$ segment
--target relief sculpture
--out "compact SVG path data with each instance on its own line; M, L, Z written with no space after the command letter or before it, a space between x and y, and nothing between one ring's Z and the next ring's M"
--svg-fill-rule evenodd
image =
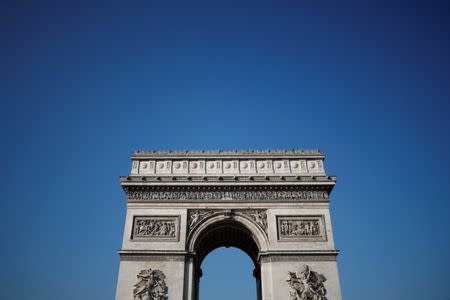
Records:
M328 201L328 192L324 191L298 191L294 190L268 191L248 191L244 190L226 191L170 191L154 189L135 189L127 187L125 190L129 201L160 201L164 200L177 201L230 201L234 200L241 201L321 201Z
M173 218L145 217L136 217L134 226L133 237L136 238L142 237L144 238L148 237L153 238L176 238L177 228L176 222L177 218Z
M251 220L254 223L263 229L267 235L267 227L268 229L267 221L267 217L266 210L262 209L248 209L246 210L231 210L230 213L232 215L239 215ZM228 211L223 210L199 209L194 210L189 210L189 216L188 221L189 219L188 225L189 231L192 231L195 226L203 220L207 219L215 214L225 213Z
M319 220L281 220L280 223L280 232L281 236L316 236L320 236L320 227Z
M237 211L238 214L241 213L248 217L255 223L259 226L267 233L267 215L265 210L260 210L257 209L253 210L249 210Z
M298 241L302 240L319 241L326 241L326 232L324 226L324 221L323 216L313 216L309 215L305 216L297 215L299 216L277 216L277 226L278 236L279 240L283 241Z
M325 276L316 272L312 271L308 265L303 265L298 272L289 272L286 280L290 286L289 296L288 300L327 300L326 293L327 295L327 291L324 286L324 283L326 280Z
M190 210L189 213L189 228L190 230L198 223L204 219L214 214L214 211L212 210Z
M133 293L133 300L168 300L167 287L165 281L165 276L163 272L159 270L143 269L137 276L137 282L134 286Z

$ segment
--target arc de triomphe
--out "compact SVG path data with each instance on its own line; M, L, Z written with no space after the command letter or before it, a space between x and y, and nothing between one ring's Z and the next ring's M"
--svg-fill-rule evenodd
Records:
M341 293L336 258L338 253L334 245L329 209L330 193L336 183L336 177L326 175L323 163L325 156L317 150L218 151L137 151L131 156L132 164L130 176L121 177L120 181L127 198L127 209L122 247L120 251L120 266L115 300L198 300L202 260L213 250L222 246L234 246L246 252L254 263L258 300L341 300Z

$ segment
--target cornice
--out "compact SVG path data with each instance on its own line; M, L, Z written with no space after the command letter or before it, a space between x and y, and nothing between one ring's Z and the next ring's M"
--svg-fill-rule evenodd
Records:
M255 176L176 176L166 176L121 176L120 181L122 186L156 186L160 185L162 186L171 185L175 186L184 185L197 185L224 186L232 184L233 185L313 185L334 186L336 182L336 176Z

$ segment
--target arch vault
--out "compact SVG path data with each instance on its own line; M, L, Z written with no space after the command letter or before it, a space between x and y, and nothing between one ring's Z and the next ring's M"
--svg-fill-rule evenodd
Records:
M254 275L256 279L258 300L299 299L341 300L341 295L336 259L338 252L334 247L329 210L329 195L335 183L335 177L326 175L323 164L324 156L317 150L283 150L251 151L138 151L131 156L132 166L130 175L119 178L127 198L127 209L122 247L120 251L120 266L115 300L198 300L199 281L202 273L200 267L207 254L220 246L231 246L239 248L249 255L255 266ZM307 284L309 295L304 291Z

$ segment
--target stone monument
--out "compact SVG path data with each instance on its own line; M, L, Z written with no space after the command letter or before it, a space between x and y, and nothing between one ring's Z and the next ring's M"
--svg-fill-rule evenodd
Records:
M199 300L202 260L214 249L224 246L234 246L246 252L253 261L258 300L342 300L336 258L339 252L335 249L329 209L330 193L336 183L336 177L326 175L324 168L324 155L318 150L218 151L137 151L131 157L131 175L121 177L120 181L127 197L127 208L122 247L119 252L120 264L116 294L116 300Z

